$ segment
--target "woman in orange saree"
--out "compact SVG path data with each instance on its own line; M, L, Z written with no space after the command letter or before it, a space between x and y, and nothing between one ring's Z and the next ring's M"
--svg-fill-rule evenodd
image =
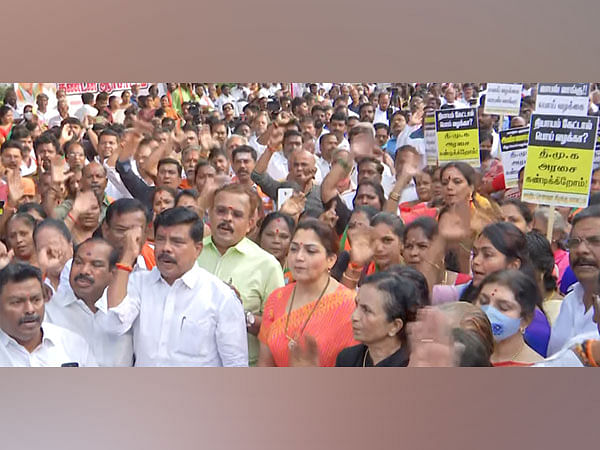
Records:
M323 367L331 367L335 365L336 357L342 349L356 344L353 335L351 317L355 307L355 293L340 284L330 276L329 271L336 261L338 240L334 230L316 219L305 219L298 225L291 243L288 258L288 265L296 282L276 290L269 296L264 309L262 323L258 337L261 343L258 366L268 367L270 366L285 367L289 366L290 349L298 345L303 346L305 337L310 336L317 341L319 356L319 365Z

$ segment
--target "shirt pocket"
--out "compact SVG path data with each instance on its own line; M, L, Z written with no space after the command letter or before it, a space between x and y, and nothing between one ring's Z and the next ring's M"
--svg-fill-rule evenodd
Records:
M179 334L177 340L175 351L188 356L197 357L206 357L213 346L214 336L214 323L209 319L202 319L198 320L188 316L182 316L180 320Z

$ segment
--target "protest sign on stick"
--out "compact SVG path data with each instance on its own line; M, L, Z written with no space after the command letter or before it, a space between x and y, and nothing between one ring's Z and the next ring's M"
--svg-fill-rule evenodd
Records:
M529 135L529 127L523 127L506 130L500 132L500 151L504 174L506 188L515 188L518 184L518 174L522 167L524 167L527 159L527 150Z
M438 161L437 138L435 120L435 111L425 113L424 133L425 147L427 159L427 164L431 166L437 166Z
M477 108L466 108L462 109L449 109L439 110L435 112L436 129L438 149L438 160L440 164L458 161L465 162L476 168L480 166L479 136Z
M582 116L588 114L589 102L589 84L585 83L539 83L538 88L535 112L539 114L549 114Z
M515 116L519 114L520 110L522 89L522 84L488 83L486 92L484 110L484 114L494 114L502 116L500 123L501 125L505 114Z
M524 175L522 200L531 203L572 207L586 207L588 202L590 183L598 123L598 117L584 116L564 116L533 114L531 118L527 158Z

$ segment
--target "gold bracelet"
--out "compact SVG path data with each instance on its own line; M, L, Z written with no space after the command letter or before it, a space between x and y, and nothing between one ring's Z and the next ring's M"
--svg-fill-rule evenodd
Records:
M391 192L389 196L389 200L390 199L396 202L399 202L400 198L400 195L393 192Z

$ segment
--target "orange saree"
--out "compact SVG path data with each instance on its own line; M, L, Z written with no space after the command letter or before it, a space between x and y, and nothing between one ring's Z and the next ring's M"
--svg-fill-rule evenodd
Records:
M355 292L341 285L333 293L324 295L305 328L302 336L311 336L316 339L318 346L320 367L335 367L336 358L341 349L358 344L353 337L351 317L355 307ZM268 298L263 312L262 323L258 337L261 342L269 347L277 367L289 367L289 342L286 336L287 304L296 283L292 283L274 291ZM317 300L291 312L287 332L288 336L298 336Z

